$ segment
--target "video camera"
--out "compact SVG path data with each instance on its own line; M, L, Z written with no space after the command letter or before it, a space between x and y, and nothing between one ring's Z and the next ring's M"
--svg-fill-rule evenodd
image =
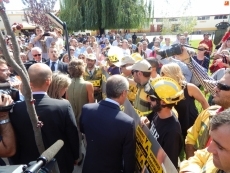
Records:
M176 55L178 55L182 54L183 50L182 48L183 46L186 47L199 50L203 51L203 49L196 48L188 45L177 44L173 44L172 46L171 44L171 48L164 50L160 50L155 52L162 57L162 59ZM191 50L190 51L188 50L187 50L189 54Z
M4 94L12 96L11 97L14 101L15 102L20 100L19 91L16 89L11 87L9 83L7 82L5 83L0 83L0 94Z
M162 59L176 55L178 55L182 54L182 45L178 44L175 44L171 45L171 48L165 50L161 50L155 52L162 57Z

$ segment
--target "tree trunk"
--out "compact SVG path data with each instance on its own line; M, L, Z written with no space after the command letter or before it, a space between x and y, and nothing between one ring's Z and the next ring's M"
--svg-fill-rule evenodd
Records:
M24 87L25 93L24 92L25 102L27 107L27 111L29 115L33 128L35 137L35 141L39 152L41 154L45 149L42 138L41 129L37 127L37 126L39 122L38 117L35 110L33 98L29 83L29 79L28 74L20 58L20 56L19 47L15 36L13 32L12 31L8 18L5 12L5 8L2 1L1 3L0 1L0 15L3 21L8 35L12 36L12 41L14 53L14 58L9 54L5 41L3 37L2 32L0 32L0 41L2 49L5 59L10 66L14 69L21 78ZM28 154L30 153L26 153L24 154Z
M103 28L99 28L100 35L105 34L105 29Z

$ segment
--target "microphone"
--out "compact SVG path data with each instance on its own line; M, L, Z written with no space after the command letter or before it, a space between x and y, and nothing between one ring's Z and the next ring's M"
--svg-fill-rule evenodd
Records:
M61 140L56 141L52 146L51 146L41 154L41 155L37 160L37 162L28 167L24 172L25 173L36 173L40 168L44 166L53 159L53 158L58 152L62 147L64 144L65 143Z

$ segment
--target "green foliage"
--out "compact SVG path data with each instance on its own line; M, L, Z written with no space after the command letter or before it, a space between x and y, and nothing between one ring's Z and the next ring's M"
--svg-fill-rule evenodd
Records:
M196 27L197 22L197 18L195 17L189 16L191 17L181 17L179 23L179 31L180 33L184 33L186 30L189 34L192 33L194 30L195 25Z
M148 0L60 0L60 11L59 15L62 20L66 22L69 30L72 31L90 29L90 30L101 29L120 29L118 28L128 29L137 28L144 25L152 16L153 12L153 2Z
M164 35L171 34L184 33L186 30L189 34L192 33L194 30L194 28L197 22L197 21L196 17L188 16L190 17L186 16L188 17L181 17L176 20L178 21L173 21L172 19L174 18L164 18L162 24L162 34Z

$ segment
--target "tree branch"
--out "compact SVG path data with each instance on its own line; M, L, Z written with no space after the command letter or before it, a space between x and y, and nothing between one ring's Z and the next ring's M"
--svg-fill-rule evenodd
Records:
M2 32L0 32L0 41L2 48L3 53L5 58L7 62L17 73L20 76L25 89L25 94L24 92L26 107L27 105L27 111L29 115L33 128L35 137L35 141L39 152L41 154L45 149L42 138L41 129L36 127L39 122L35 109L33 102L33 98L29 83L29 79L27 71L22 69L25 69L24 65L23 65L19 55L19 48L16 39L15 35L12 33L8 18L7 17L3 3L1 1L0 6L0 15L3 21L6 28L7 32L12 38L12 42L15 53L15 57L13 60L13 56L10 56L8 49L7 49L5 41L3 37Z

